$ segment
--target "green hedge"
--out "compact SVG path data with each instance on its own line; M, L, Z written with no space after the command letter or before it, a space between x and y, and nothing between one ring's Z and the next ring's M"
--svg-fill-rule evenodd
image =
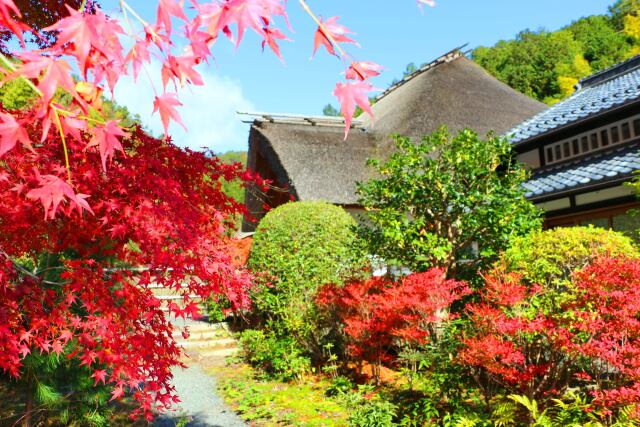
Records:
M269 329L281 336L293 336L307 351L315 351L323 332L319 326L314 301L318 287L328 283L342 284L349 279L363 275L363 269L367 264L362 245L356 236L354 219L341 208L325 202L293 202L281 206L267 213L260 223L254 236L253 244L248 263L249 268L258 275L259 284L253 294L254 311Z

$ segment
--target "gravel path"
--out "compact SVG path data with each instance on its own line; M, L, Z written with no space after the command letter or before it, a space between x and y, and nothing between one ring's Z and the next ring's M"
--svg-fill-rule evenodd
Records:
M157 419L154 423L154 427L174 427L178 421L186 416L192 420L186 426L191 427L243 427L247 426L235 413L226 406L221 397L217 395L216 379L205 372L201 366L193 362L187 369L175 368L174 373L174 384L181 401L177 413L173 416L165 415Z

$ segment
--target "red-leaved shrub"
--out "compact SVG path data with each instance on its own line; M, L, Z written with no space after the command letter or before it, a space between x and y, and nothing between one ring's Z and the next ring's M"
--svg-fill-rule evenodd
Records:
M451 317L448 310L451 304L471 291L464 282L444 279L443 270L435 268L423 273L412 274L397 282L382 278L374 278L364 281L351 282L341 287L330 285L323 287L319 292L318 303L321 308L331 311L341 324L343 333L347 341L349 354L357 361L373 363L375 380L379 381L379 372L381 364L392 362L396 356L396 350L400 344L407 345L419 345L427 342L434 325Z
M575 273L567 286L560 290L525 284L520 275L505 272L504 267L498 267L486 277L486 285L480 294L480 300L467 308L470 322L467 335L463 340L464 348L459 355L459 360L470 368L473 376L489 400L497 390L524 395L543 403L546 399L562 393L569 387L578 387L597 405L613 411L620 407L640 403L640 261L636 259L612 258L599 258L584 269Z

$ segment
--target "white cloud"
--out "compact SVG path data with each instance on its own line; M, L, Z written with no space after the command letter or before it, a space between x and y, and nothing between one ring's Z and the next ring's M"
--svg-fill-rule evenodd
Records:
M189 86L179 90L179 98L183 106L177 109L187 130L172 122L169 128L169 133L177 145L194 149L206 147L219 153L230 150L247 150L249 126L241 122L235 111L250 111L254 109L253 104L243 94L240 82L224 76L217 75L201 67L197 70L201 73L205 86ZM156 135L163 134L163 128L158 114L152 114L153 108L154 91L145 72L141 70L136 83L131 76L123 76L116 87L115 98L118 103L126 106L132 112L140 115L145 126ZM161 66L157 63L153 63L146 67L155 82L159 80ZM162 88L161 82L154 85L159 92ZM169 82L168 90L174 89Z

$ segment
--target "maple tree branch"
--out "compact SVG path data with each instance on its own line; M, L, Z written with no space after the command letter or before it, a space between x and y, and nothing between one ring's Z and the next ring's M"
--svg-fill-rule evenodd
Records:
M25 268L12 258L7 252L0 248L0 255L12 263L13 266L21 275L29 277L38 282L45 284L59 286L63 286L69 282L56 282L45 280L41 278L37 275L31 272Z

